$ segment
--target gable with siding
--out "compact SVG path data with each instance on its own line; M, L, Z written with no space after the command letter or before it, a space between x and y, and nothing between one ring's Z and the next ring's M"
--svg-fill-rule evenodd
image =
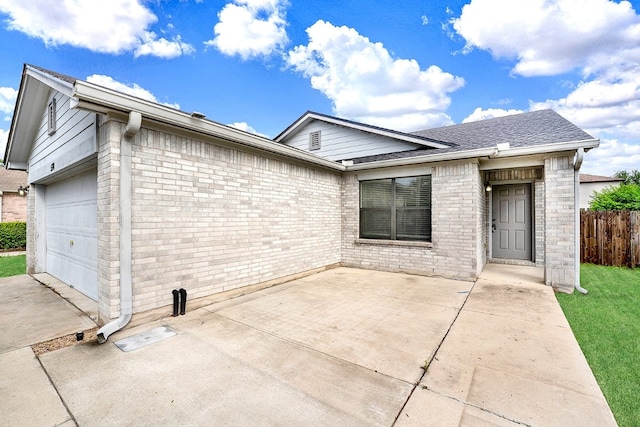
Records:
M296 133L288 137L284 144L301 150L310 152L320 157L335 161L356 158L368 155L379 155L393 152L410 151L425 147L421 145L396 139L317 120L313 120L299 129ZM313 134L318 135L319 131L319 149L311 150L311 139Z
M43 183L62 173L78 173L95 166L95 155L97 151L96 128L96 114L84 111L70 108L70 97L58 91L52 91L47 101L47 106L55 99L54 105L56 106L55 121L55 131L49 135L48 110L44 109L40 116L40 125L36 134L29 162L29 176L30 182Z

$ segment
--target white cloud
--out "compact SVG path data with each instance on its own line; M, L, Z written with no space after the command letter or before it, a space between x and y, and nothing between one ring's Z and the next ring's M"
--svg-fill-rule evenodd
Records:
M506 116L523 113L523 110L512 109L508 110L500 109L496 109L490 108L486 110L478 107L467 117L463 119L462 123L466 123L471 122L488 119Z
M180 108L179 104L165 103L161 102L149 91L135 83L131 84L126 84L115 80L110 76L94 74L86 78L88 82L108 88L146 100L162 104L176 109Z
M300 45L288 52L286 59L288 65L310 79L312 87L320 91L332 101L334 113L342 117L390 128L409 131L452 123L451 119L445 112L450 103L449 93L464 86L464 79L445 72L435 65L422 70L415 59L394 59L382 44L372 42L352 28L334 26L330 23L320 20L307 29L309 45Z
M235 122L228 125L229 126L243 131L257 135L262 137L269 138L268 136L255 130L252 126L245 122Z
M604 0L473 0L462 9L460 17L451 21L453 27L466 41L466 51L476 48L490 52L495 59L514 60L513 73L523 76L557 75L576 69L582 73L581 81L577 83L561 81L558 86L570 91L565 97L558 99L530 100L530 110L551 108L594 136L602 139L601 147L589 153L585 161L586 170L596 174L609 175L620 169L637 169L640 159L640 17L627 1L616 2Z
M460 17L452 19L451 23L458 34L466 40L465 52L475 48L490 52L494 58L503 58L517 61L513 72L522 76L553 75L563 73L579 67L588 72L604 69L613 63L635 61L640 55L640 19L628 1L618 3L606 0L591 0L587 2L580 0L473 0L464 6Z
M135 49L134 53L135 57L149 55L169 59L177 57L182 55L193 54L196 50L189 44L182 42L181 37L177 35L171 42L164 38L157 39L157 35L152 32L146 32L144 36L144 42Z
M635 132L640 126L640 63L633 70L624 71L614 67L610 72L604 73L592 80L580 82L573 91L564 98L531 103L531 109L552 108L581 127L602 131ZM636 135L640 138L640 132Z
M218 14L219 22L214 27L215 38L205 42L205 45L214 47L227 56L239 55L243 60L263 56L268 56L275 52L281 51L288 41L286 30L285 11L286 1L278 0L236 0L232 3L227 3Z
M3 119L3 122L7 122L9 126L12 117L18 92L18 90L8 87L0 87L0 112L6 114ZM1 129L0 127L0 159L3 159L8 138L9 130Z
M48 0L0 0L0 12L8 15L7 23L9 29L16 30L42 40L47 46L70 45L101 53L118 54L125 52L135 52L136 56L145 55L152 55L169 58L194 51L193 47L181 41L179 36L170 41L163 38L157 39L155 34L147 29L157 21L157 17L139 0L110 0L107 4L90 0L83 0L52 2Z
M17 90L10 87L0 87L0 112L10 115L13 113L18 92Z
M7 130L0 129L0 160L1 158L4 163L4 158L6 147L6 143L7 145L9 131Z
M581 173L586 173L605 176L612 176L616 171L623 170L631 171L639 168L640 162L640 145L622 142L615 139L603 139L599 147L590 151L585 155L585 159L581 169Z

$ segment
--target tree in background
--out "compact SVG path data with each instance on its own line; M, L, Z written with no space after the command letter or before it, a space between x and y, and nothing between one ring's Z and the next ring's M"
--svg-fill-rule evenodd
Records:
M617 171L614 175L614 177L619 178L624 180L623 184L631 184L640 185L640 170L634 170L630 172L624 170L620 170L622 171Z
M598 191L594 192L590 206L590 210L627 210L640 211L640 185L631 183L632 184L624 184L617 187L609 187L599 192Z

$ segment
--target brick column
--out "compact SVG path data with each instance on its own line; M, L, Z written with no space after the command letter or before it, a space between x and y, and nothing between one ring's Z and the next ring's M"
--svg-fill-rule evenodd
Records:
M97 177L98 207L98 298L99 320L101 324L107 323L110 319L118 318L120 312L119 301L119 199L120 162L119 158L120 142L123 124L103 118L100 124L98 135L98 158Z
M564 156L562 157L552 157L545 159L545 206L544 210L545 224L544 236L545 240L545 283L551 286L557 291L570 293L574 290L575 276L575 207L573 156Z

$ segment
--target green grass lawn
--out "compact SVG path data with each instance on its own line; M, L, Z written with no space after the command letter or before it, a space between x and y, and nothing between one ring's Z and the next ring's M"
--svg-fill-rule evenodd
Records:
M27 273L26 272L26 255L19 255L17 256L12 256L0 257L0 277L5 277L23 274Z
M582 264L581 269L581 285L590 292L585 296L576 292L570 295L557 293L557 298L585 355L592 370L614 414L619 426L640 426L640 268L633 269Z

